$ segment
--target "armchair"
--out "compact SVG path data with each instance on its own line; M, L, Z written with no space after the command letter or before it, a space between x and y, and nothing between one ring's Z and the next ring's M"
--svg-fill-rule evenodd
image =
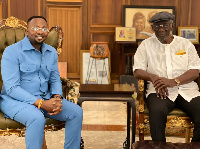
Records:
M25 37L26 22L25 22L14 17L11 17L0 21L0 59L1 57L3 52L6 47L17 42L21 40ZM0 110L0 135L4 135L2 136L8 135L15 134L18 136L25 136L25 126L11 119L7 118L5 118L3 113ZM45 42L46 43L56 48L58 55L61 53L61 48L63 39L63 35L62 28L58 26L55 26L51 28L47 38ZM65 124L63 122L56 120L48 118L46 118L46 122L45 131L49 131L47 130L53 131L58 130L64 128ZM64 78L61 78L62 82L63 90L63 96L66 97L67 93L67 89L69 89L70 88L72 83ZM1 90L3 82L2 81L1 74L0 76L0 90ZM46 147L45 139L44 138L43 148L47 148Z
M185 142L188 143L190 142L191 129L193 128L193 124L191 119L182 111L179 109L175 109L169 113L167 118L166 129L166 135L175 135L185 133ZM137 98L139 103L138 107L139 113L139 141L144 140L144 134L150 133L149 132L150 128L149 121L149 112L147 108L146 104L144 100L145 98L145 94L147 86L147 81L142 80L138 80L138 91ZM199 85L199 80L197 82Z

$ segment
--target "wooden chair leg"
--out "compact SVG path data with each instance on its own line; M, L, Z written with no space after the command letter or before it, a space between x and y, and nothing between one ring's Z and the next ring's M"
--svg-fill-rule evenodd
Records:
M45 134L44 132L44 136L42 149L47 149L47 147L45 138Z
M186 128L185 137L185 143L189 143L190 141L191 128L189 127Z

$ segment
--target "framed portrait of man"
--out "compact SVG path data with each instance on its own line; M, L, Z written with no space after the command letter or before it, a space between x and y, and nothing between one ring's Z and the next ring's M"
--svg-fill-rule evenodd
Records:
M198 44L199 42L199 31L198 27L188 26L182 27L184 26L179 26L178 29L178 36L184 37L185 38L189 40L194 44Z
M123 26L126 27L135 27L136 29L136 37L137 41L140 41L149 37L153 35L154 33L149 22L149 19L154 15L159 12L164 11L171 12L169 13L175 14L175 6L140 6L128 5L124 5L123 8ZM173 31L173 34L175 34L175 28Z
M133 27L116 27L115 30L115 41L136 41L136 29Z

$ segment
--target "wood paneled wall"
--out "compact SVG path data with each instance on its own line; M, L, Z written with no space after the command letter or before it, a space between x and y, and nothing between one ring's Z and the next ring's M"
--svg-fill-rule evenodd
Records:
M82 2L82 0L47 0L47 2Z
M200 20L199 22L200 15L199 11L200 5L200 1L198 0L182 0L180 4L179 10L180 26L182 25L189 26L198 26L200 29Z
M82 6L80 5L69 6L67 5L47 5L47 19L49 23L49 26L53 26L58 25L62 27L63 28L64 40L62 51L61 55L59 57L59 61L66 62L67 62L68 66L68 75L66 75L70 78L74 78L79 79L80 70L79 65L79 58L81 46L82 38Z
M22 19L26 21L30 16L34 15L38 15L38 2L40 1L36 0L27 0L29 1L25 0L8 0L8 17L13 16L18 17L16 18ZM19 5L20 3L20 7ZM27 7L28 6L30 7Z
M10 16L14 16L18 18L26 21L30 16L35 15L42 15L47 18L50 27L57 25L61 26L63 28L64 36L64 40L63 44L62 53L59 57L59 61L66 61L68 65L67 68L68 78L73 79L79 81L80 79L80 55L79 57L80 50L89 50L91 42L102 41L109 42L109 48L111 52L111 83L119 83L119 77L121 73L119 67L121 51L119 45L115 43L115 27L119 27L122 26L122 5L138 5L142 6L146 5L151 6L176 6L176 26L198 26L200 29L200 14L198 10L200 7L200 0L132 0L0 0L0 19L9 17Z
M111 82L114 83L118 83L119 71L120 48L116 46L114 39L115 39L115 27L118 26L122 26L122 5L126 4L126 0L118 0L116 3L116 0L103 0L99 1L95 0L88 0L88 4L87 7L88 13L87 18L88 22L88 47L85 49L89 49L91 42L100 42L98 41L108 42L111 55ZM113 80L117 80L117 82L113 82Z

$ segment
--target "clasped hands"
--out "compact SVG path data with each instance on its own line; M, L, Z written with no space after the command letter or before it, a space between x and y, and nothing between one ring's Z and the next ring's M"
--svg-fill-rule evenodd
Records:
M160 97L162 99L166 99L167 95L168 97L169 95L167 87L173 87L175 83L174 79L168 79L163 77L155 76L157 75L153 76L151 80L152 80L152 83L156 91L157 98L158 97Z
M43 103L41 108L47 111L49 115L55 115L59 114L62 110L63 105L62 104L62 99L55 96L54 97L48 100L45 100Z

